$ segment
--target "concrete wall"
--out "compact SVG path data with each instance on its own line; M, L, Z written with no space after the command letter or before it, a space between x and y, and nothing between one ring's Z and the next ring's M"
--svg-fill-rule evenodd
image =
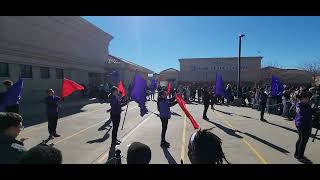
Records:
M184 59L180 60L180 66L179 81L201 81L203 82L208 81L215 81L216 72L222 75L224 81L237 81L237 72L238 62L237 58L203 58L201 59ZM260 80L260 75L261 61L262 57L241 57L242 62L241 79L243 81L252 81L252 82Z
M0 77L0 80L9 79L16 82L20 74L20 64L32 65L33 77L29 79L24 79L24 84L23 99L20 103L36 103L42 101L46 94L44 90L51 88L55 90L57 94L60 94L62 79L56 79L56 68L60 68L64 70L64 77L75 81L80 84L85 84L88 88L89 81L88 72L99 73L99 82L105 72L105 65L108 54L108 47L112 37L78 16L0 16L0 62L9 63L10 77ZM40 67L50 67L50 79L40 79ZM1 83L0 91L6 90ZM76 93L70 97L80 96Z
M40 66L32 66L33 76L32 78L23 78L24 83L23 96L22 103L34 103L42 101L46 94L46 90L51 87L59 96L61 91L62 79L56 79L56 68L50 67L50 79L41 79L40 72ZM76 82L80 84L88 84L88 73L87 71L71 69L64 69L64 74L66 78L71 79ZM10 77L0 77L1 82L4 80L9 79L16 83L20 75L20 64L9 64L9 71ZM2 82L0 86L0 91L2 92L6 90Z

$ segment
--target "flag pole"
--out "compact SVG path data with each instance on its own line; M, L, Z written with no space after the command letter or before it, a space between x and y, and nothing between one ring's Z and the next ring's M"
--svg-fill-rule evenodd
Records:
M129 103L128 101L127 105L124 118L121 130L123 130L124 123L125 121L128 108Z
M123 130L123 128L125 121L128 108L129 102L130 102L128 97L128 101L125 114L122 126L121 130ZM129 93L128 91L129 95L131 95L132 87L132 83L131 81L131 88ZM135 72L135 76L134 74L133 79L132 81L133 81L135 77L137 70L136 68Z

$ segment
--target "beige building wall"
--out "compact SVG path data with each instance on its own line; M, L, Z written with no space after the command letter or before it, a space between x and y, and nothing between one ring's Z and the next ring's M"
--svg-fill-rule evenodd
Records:
M32 65L33 78L24 78L24 87L22 103L29 102L37 102L42 101L45 95L45 90L52 87L59 95L62 79L56 79L56 68L61 68L64 72L64 77L72 79L78 83L82 83L88 86L90 82L89 76L89 72L98 73L101 80L105 71L105 61L108 55L108 46L113 37L93 25L82 18L77 16L0 16L0 62L9 64L9 77L0 77L0 80L10 79L14 82L18 80L20 73L20 64ZM40 79L40 67L50 67L50 79ZM3 86L0 90L4 90Z
M154 72L152 71L139 65L135 64L131 62L115 56L109 55L108 63L107 64L105 69L106 69L107 74L110 74L112 71L114 69L118 71L121 79L126 89L128 89L129 86L132 82L134 78L136 70L148 83L148 74L152 74Z
M179 71L173 68L169 68L169 69L164 70L159 73L159 81L172 81L173 85L177 85L177 84L179 80Z
M180 67L179 80L188 82L197 81L204 82L211 81L215 81L216 73L220 73L224 81L232 82L237 81L238 57L231 57L229 58L198 58L184 59L180 59ZM255 82L260 79L260 73L261 63L262 57L242 57L241 60L242 67L241 68L241 81L246 81Z

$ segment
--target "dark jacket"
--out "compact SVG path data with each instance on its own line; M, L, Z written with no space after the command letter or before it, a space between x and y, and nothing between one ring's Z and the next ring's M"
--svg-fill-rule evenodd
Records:
M210 104L210 98L211 100L210 96L210 93L206 90L204 90L203 93L203 100L204 104Z
M294 117L296 127L301 128L308 128L306 129L312 128L312 114L314 113L312 109L310 104L298 103L297 102L296 109L296 114L295 119Z
M169 119L171 118L171 114L170 107L175 106L173 105L177 104L177 101L175 101L175 96L174 98L168 99L166 99L160 98L158 102L157 101L158 109L158 110L160 114L160 118L165 118Z
M115 115L119 115L120 114L122 110L121 107L126 105L125 101L124 103L123 100L118 96L113 96L112 94L110 101L111 109L110 113Z
M18 163L19 160L26 150L23 143L17 140L16 140L12 137L6 136L1 134L0 137L0 164L14 164Z
M259 101L260 105L265 104L266 104L268 96L265 92L266 91L259 91Z
M58 115L59 109L58 104L60 100L60 97L54 95L52 96L47 96L45 100L46 100L46 104L47 114L48 116L53 115Z

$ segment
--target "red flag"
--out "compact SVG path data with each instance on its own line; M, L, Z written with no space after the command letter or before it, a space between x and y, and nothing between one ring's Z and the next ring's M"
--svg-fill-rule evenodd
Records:
M65 78L63 81L62 86L61 94L61 98L63 98L69 95L75 91L80 90L84 90L84 87L76 83L75 82Z
M170 94L171 90L171 83L168 82L168 87L166 92L166 96L168 96Z
M123 98L126 94L125 95L125 90L123 86L122 81L121 80L118 84L118 89L119 91L122 95Z
M185 103L181 95L182 94L176 94L176 98L177 102L181 108L184 112L191 122L194 128L194 129L198 129L199 127L199 126L193 117L189 112L186 107Z

